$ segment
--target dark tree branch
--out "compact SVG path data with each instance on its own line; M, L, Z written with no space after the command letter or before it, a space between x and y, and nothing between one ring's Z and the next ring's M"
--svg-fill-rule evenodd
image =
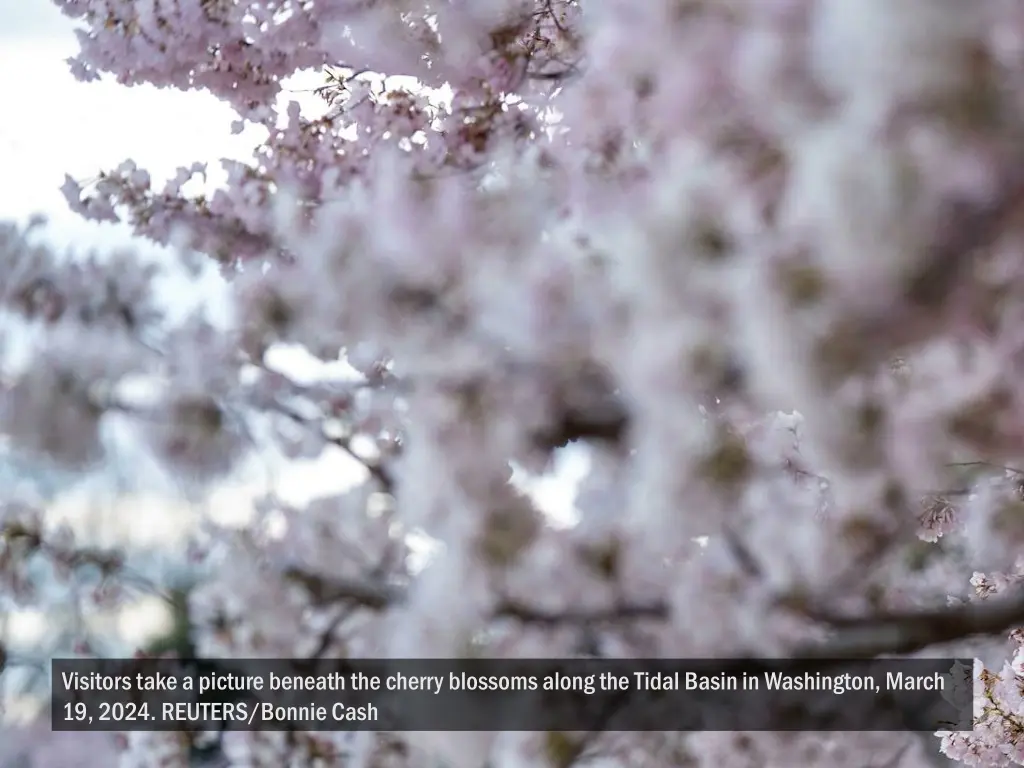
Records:
M339 448L364 467L384 492L393 495L396 487L395 481L389 469L382 463L361 457L352 447L350 437L344 436L331 436L327 434L321 425L319 429L320 436L325 442ZM311 421L279 401L273 412L283 415L295 423L307 428L313 428Z
M623 441L627 432L629 420L625 410L618 405L599 411L587 412L570 408L564 410L559 420L550 425L549 429L537 436L537 442L541 447L550 448L565 447L568 443L580 440L595 440L618 444Z
M835 635L823 644L805 647L799 650L797 655L802 658L834 658L867 659L886 654L910 654L936 645L974 637L995 635L1024 624L1024 592L1010 597L936 610L896 613L882 613L866 617L844 617L831 615L824 611L809 610L803 611L807 617L830 626L836 630Z
M617 445L625 444L630 424L630 415L626 405L604 370L595 365L590 365L577 372L561 384L560 406L555 417L545 430L534 436L535 443L543 449L552 450L578 440L595 440Z
M349 602L374 610L382 610L401 601L403 595L400 590L382 583L367 580L347 579L335 577L327 578L296 567L288 567L283 573L284 578L302 586L314 602L321 605L344 602Z
M937 219L937 225L930 256L925 265L907 285L906 298L914 304L925 307L937 307L949 296L978 250L988 247L1003 231L1009 217L1019 213L1024 185L1024 178L1017 163L1007 163L1005 175L989 201L980 205L975 201L953 200Z
M669 619L670 611L667 603L658 601L643 603L614 605L606 608L594 609L568 609L560 611L551 611L531 607L519 601L504 600L499 603L495 612L496 617L515 619L525 624L531 624L552 626L563 625L605 623L617 621L654 620L663 621Z
M363 466L384 492L393 495L395 490L395 481L389 469L379 461L369 461L359 455L353 450L350 439L339 437L329 437L323 433L323 438L329 443L338 447Z
M878 614L866 617L843 617L812 609L801 609L805 618L833 627L835 634L824 643L805 646L796 650L793 657L798 660L838 658L868 659L888 654L909 654L932 646L977 636L994 635L1024 624L1024 592L1011 598L929 611ZM547 626L590 624L620 621L652 620L665 621L671 616L667 602L624 603L596 609L549 610L530 606L518 600L504 598L499 601L493 614L495 618L508 618L527 624ZM367 580L327 578L293 567L285 570L285 578L303 586L315 602L322 604L349 602L374 610L382 610L401 603L405 598L405 589Z
M661 601L633 604L620 604L598 609L569 609L562 611L553 611L532 607L518 600L503 599L498 602L494 612L495 618L510 618L524 623L549 626L600 623L622 620L666 620L670 613L668 604ZM400 604L405 598L405 590L376 581L361 579L329 578L314 574L297 567L289 567L284 572L285 579L301 585L308 593L314 602L321 605L348 602L373 610L382 610Z

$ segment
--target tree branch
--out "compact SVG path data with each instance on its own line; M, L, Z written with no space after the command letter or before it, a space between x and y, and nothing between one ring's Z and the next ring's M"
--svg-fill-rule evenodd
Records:
M398 603L403 599L403 591L385 584L368 580L348 579L335 577L327 578L296 567L288 567L283 573L284 578L302 586L314 602L320 605L343 602L349 602L375 610L382 610Z
M596 440L618 445L624 444L630 425L630 414L625 404L604 370L595 365L589 365L578 371L561 384L559 398L560 406L556 416L544 431L534 436L534 441L539 447L550 450L577 440Z
M549 429L538 435L536 439L537 443L546 448L564 447L569 443L581 439L597 440L618 444L624 440L628 427L628 416L623 408L616 405L600 411L587 412L566 407L559 420L550 425Z
M504 600L498 603L495 613L495 617L515 619L523 623L549 626L581 624L606 623L616 621L631 621L647 619L663 621L669 619L670 611L667 603L660 601L632 604L621 604L599 609L568 609L561 611L550 611L529 606L522 602L511 600Z
M340 448L353 459L362 465L385 493L394 495L396 484L390 470L383 464L378 461L368 460L360 456L352 447L350 439L342 437L331 437L322 432L323 439L327 442Z
M803 612L807 617L831 626L837 633L822 645L806 646L796 653L801 658L833 658L868 659L887 654L909 654L936 645L978 636L995 635L1024 624L1024 591L1011 597L937 610L896 613L884 613L866 617L839 617L820 611L809 610Z
M383 463L361 457L352 447L350 438L346 436L332 436L326 433L322 425L316 427L311 420L304 417L283 403L277 402L272 412L285 416L295 423L307 428L317 428L321 439L326 443L338 447L365 468L369 474L377 483L383 492L394 495L396 485L395 480L390 471Z
M811 609L800 611L807 618L830 626L837 632L824 643L799 647L792 656L798 660L835 658L868 659L889 654L909 654L935 645L982 635L994 635L1024 624L1024 591L1011 598L929 611L879 614L867 617L842 617ZM518 600L503 597L495 607L493 618L508 618L527 624L547 626L574 625L643 620L665 621L671 616L667 602L659 600L642 603L625 603L594 609L549 610L530 606ZM407 597L404 589L371 580L328 578L291 566L284 573L285 578L303 586L315 602L322 604L349 602L374 610L383 610L399 604Z
M670 613L668 603L661 601L632 604L620 604L598 609L569 609L562 611L552 611L532 607L520 601L505 598L499 601L493 614L495 618L510 618L524 623L549 626L600 623L621 620L637 620L641 619L666 620ZM283 574L285 579L301 585L318 605L348 602L373 610L382 610L398 605L406 599L406 592L401 588L366 579L328 578L297 567L288 567Z

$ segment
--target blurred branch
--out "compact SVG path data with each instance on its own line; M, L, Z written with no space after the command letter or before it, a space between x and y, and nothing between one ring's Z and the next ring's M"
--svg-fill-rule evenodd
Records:
M579 440L597 440L617 444L624 440L628 427L628 416L624 408L617 403L599 410L585 411L570 407L566 407L561 414L561 418L550 425L548 429L535 437L539 445L546 448L563 447L569 443Z
M40 531L34 528L14 522L0 526L0 542L25 548L26 553L39 553L71 569L76 569L91 566L96 568L104 578L115 574L128 575L143 583L149 583L142 576L127 568L123 553L112 549L107 550L91 547L82 547L68 548L57 546L46 540Z
M665 621L670 617L670 609L667 603L659 601L632 604L628 603L597 609L580 609L574 608L552 611L531 607L521 602L506 599L499 602L495 612L495 618L510 618L526 624L548 625L552 626L563 625L606 623L616 621L655 620Z
M924 306L937 306L947 298L978 250L987 247L999 237L1011 217L1019 213L1024 185L1024 176L1019 169L1019 156L1016 162L1008 162L1005 168L1005 176L1000 181L990 200L981 204L974 201L953 200L938 219L930 257L925 266L908 286L907 297L913 303ZM1016 150L1010 154L1017 156Z
M342 602L351 602L375 610L382 610L399 602L402 598L402 591L385 584L368 580L347 579L335 577L328 578L297 567L289 567L284 570L283 575L285 579L302 586L314 602L321 605Z
M834 658L867 659L887 654L909 654L940 644L978 636L995 635L1024 624L1024 591L1010 597L936 610L914 611L895 613L880 613L865 617L846 617L834 615L824 610L804 608L799 611L807 618L827 625L836 630L835 635L823 644L805 647L796 651L799 658Z
M1024 470L1008 466L993 463L986 461L969 461L965 462L960 462L950 463L945 466L950 467L962 467L966 468L973 467L983 467L1010 472L1019 475L1024 475Z
M494 618L510 618L527 624L550 625L599 623L620 620L634 620L643 619L666 620L670 613L668 603L660 601L633 604L627 603L615 605L606 608L588 609L571 608L551 611L530 606L520 601L506 598L499 600L494 612ZM321 576L297 567L289 567L284 572L285 579L301 585L316 604L349 602L374 610L383 610L401 603L406 597L405 590L376 581Z
M327 443L339 448L364 467L372 478L377 482L381 490L389 494L394 494L396 485L394 478L388 468L378 461L369 460L361 456L353 448L350 436L329 436L321 426L319 430L322 439ZM276 412L285 416L297 424L306 427L312 428L311 420L304 417L284 404L279 402L276 406Z
M627 407L605 371L595 365L585 366L560 385L559 405L556 416L545 430L533 437L539 447L551 450L577 440L595 440L620 445L625 442L630 424L630 417Z

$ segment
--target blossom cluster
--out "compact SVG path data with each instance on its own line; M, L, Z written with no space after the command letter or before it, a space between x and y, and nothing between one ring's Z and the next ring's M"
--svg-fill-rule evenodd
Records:
M0 429L16 449L83 472L105 461L113 422L200 497L249 461L275 454L297 462L340 453L362 466L356 486L297 505L271 489L242 524L204 519L185 555L197 575L180 602L185 639L171 650L213 657L681 657L923 654L978 656L974 733L907 734L229 734L210 743L182 734L123 734L115 745L124 766L185 766L211 753L245 766L553 766L930 766L940 751L971 766L1024 765L1024 609L1011 609L1024 569L1024 300L1021 127L1024 122L1024 12L1010 0L762 0L483 0L446 2L326 0L55 0L80 25L77 76L209 91L267 133L249 162L224 161L225 185L194 192L207 167L198 162L161 185L131 161L62 187L71 209L220 264L235 314L225 328L198 314L179 321L162 312L149 287L159 276L130 258L59 258L11 226L0 231L0 297L6 342L32 338L29 354L4 356ZM39 559L73 580L86 564L111 586L124 574L117 553L76 547L75 533L47 528L47 512L11 498L0 520L0 587L4 598L32 603ZM557 520L516 476L543 476L573 449L589 461L570 520ZM279 345L299 345L322 363L347 363L346 378L308 382L269 363ZM288 75L322 68L325 114L315 118L279 101ZM78 654L98 652L75 637Z

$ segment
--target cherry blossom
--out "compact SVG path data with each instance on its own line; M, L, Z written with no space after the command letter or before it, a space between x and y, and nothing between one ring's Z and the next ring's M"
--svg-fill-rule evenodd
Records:
M118 222L182 255L154 267L131 255L55 254L17 226L0 227L1 432L14 451L84 478L124 459L158 467L195 509L248 468L343 456L356 470L355 486L296 504L270 478L240 523L200 514L179 554L186 576L169 577L128 549L103 545L61 524L41 498L0 496L0 596L52 618L52 642L38 654L109 655L126 650L92 629L94 616L154 595L174 610L171 638L137 651L224 657L654 657L955 655L974 659L975 731L959 733L357 734L332 733L120 734L109 742L124 766L174 766L219 759L246 766L780 766L922 767L944 758L982 767L1024 763L1024 388L1021 50L1024 16L1014 2L839 0L494 0L423 3L338 0L54 0L78 25L79 53L68 62L78 79L207 91L237 111L236 133L253 124L264 132L249 161L223 160L224 184L200 161L160 180L129 160L60 187L71 209L91 220ZM189 271L196 255L219 266L233 316L218 324L204 310L174 318L154 290L167 271ZM570 514L556 520L524 478L546 476L570 450L589 462ZM287 78L305 69L323 72L321 115L287 102ZM287 345L347 374L311 382L270 362ZM48 766L68 763L31 730L4 748ZM111 757L85 746L75 755L109 767ZM11 673L32 656L12 647Z

